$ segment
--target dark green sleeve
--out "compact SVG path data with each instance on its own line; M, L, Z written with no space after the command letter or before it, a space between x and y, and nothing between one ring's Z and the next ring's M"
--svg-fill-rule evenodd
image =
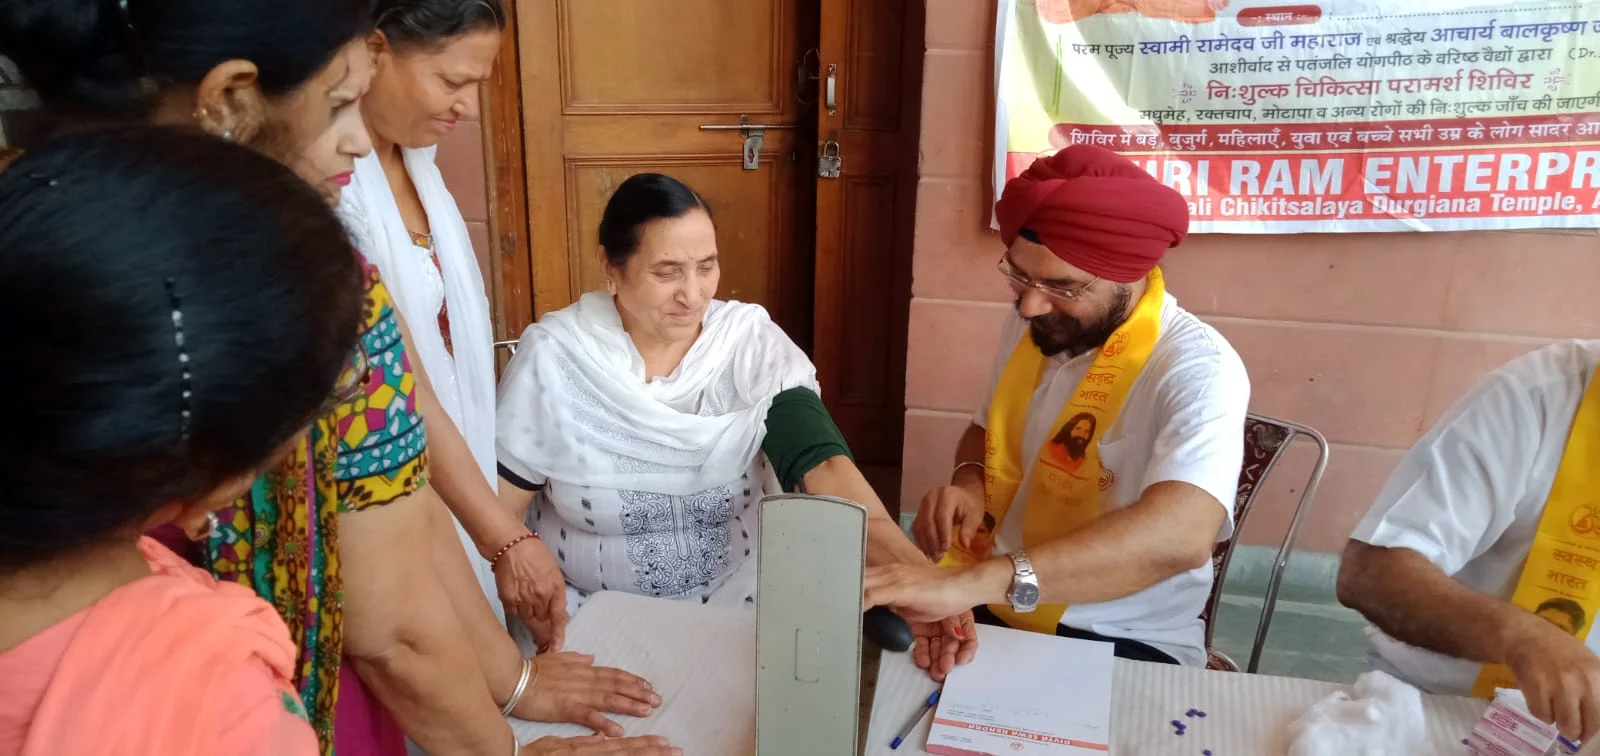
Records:
M766 418L767 432L762 446L784 490L792 492L799 490L806 474L827 460L839 456L851 457L850 449L816 392L806 388L795 388L778 393Z

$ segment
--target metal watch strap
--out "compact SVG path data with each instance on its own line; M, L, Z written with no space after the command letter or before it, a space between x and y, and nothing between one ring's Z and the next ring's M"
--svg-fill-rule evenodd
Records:
M1007 599L1012 605L1013 612L1025 613L1034 611L1039 606L1039 584L1029 558L1023 551L1017 551L1008 555L1013 564L1013 577L1011 586L1007 593Z

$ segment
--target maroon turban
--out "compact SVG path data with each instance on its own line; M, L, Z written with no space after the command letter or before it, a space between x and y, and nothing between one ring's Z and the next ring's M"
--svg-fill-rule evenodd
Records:
M1189 223L1188 206L1183 197L1125 158L1094 146L1074 145L1036 161L1019 176L1007 183L995 209L1003 240L1009 247L1024 228L1033 231L1057 257L1100 278L1126 284L1140 280L1158 264L1168 249L1185 239Z

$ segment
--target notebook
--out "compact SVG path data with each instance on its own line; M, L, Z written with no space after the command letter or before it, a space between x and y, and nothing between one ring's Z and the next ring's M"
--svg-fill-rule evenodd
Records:
M953 670L945 683L929 733L926 751L941 756L979 756L1001 754L1024 756L1082 756L1105 754L1109 748L1114 657L1112 644L1064 638L992 626L978 626L980 652L976 660Z

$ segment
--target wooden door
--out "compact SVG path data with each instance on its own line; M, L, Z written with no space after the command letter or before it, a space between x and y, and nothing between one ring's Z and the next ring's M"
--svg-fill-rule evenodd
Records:
M762 304L803 348L811 343L812 231L814 206L809 159L814 131L812 110L797 97L797 61L814 44L818 0L519 0L516 6L535 317L570 304L581 293L604 287L596 234L604 205L615 187L635 172L662 172L681 179L707 199L716 219L723 272L718 297ZM753 170L746 167L741 120L767 128Z
M895 502L904 431L904 395L912 244L916 197L924 25L924 0L822 0L818 113L819 153L840 158L840 176L816 180L817 216L814 353L827 404L863 466L894 469L868 470L886 501Z

